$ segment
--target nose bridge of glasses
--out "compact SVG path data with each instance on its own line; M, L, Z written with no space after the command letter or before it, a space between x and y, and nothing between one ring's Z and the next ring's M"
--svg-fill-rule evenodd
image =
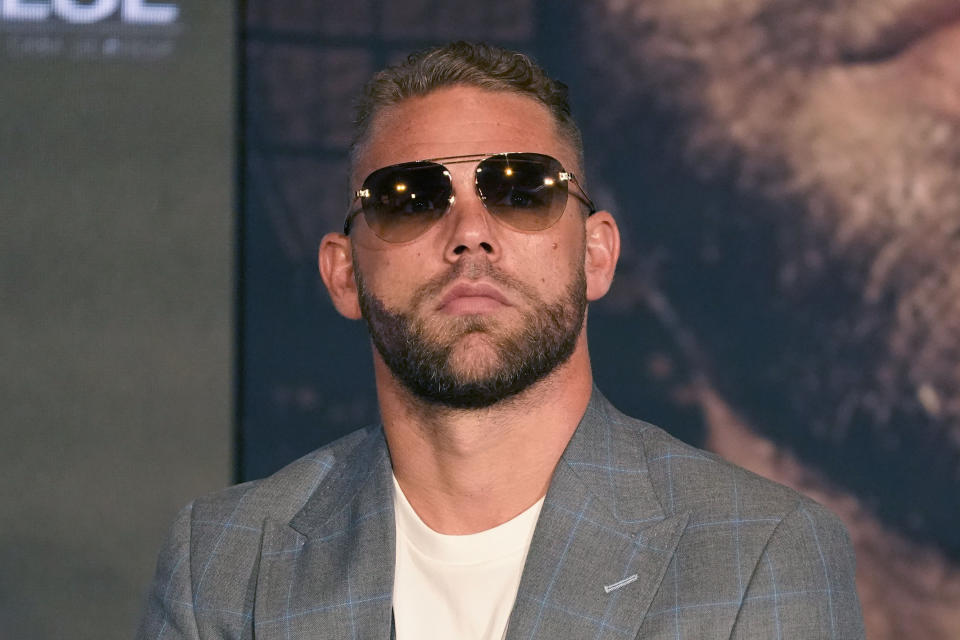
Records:
M465 249L481 249L488 253L494 251L493 220L477 190L477 169L480 162L490 154L471 156L464 156L440 159L452 184L452 194L447 215L447 223L450 229L450 247L457 256Z
M449 180L452 191L450 202L451 211L467 206L478 205L482 210L483 204L477 189L477 166L484 156L462 160L458 158L453 160L443 159L442 164L445 174Z

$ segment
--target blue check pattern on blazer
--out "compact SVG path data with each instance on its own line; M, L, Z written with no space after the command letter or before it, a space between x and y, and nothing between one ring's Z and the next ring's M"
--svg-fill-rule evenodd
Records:
M620 414L595 390L587 411L555 470L529 551L507 634L509 640L585 638L598 639L855 639L865 637L854 582L854 560L848 536L837 518L807 498L676 440L658 428ZM240 485L195 501L181 512L161 556L138 638L374 639L391 637L394 539L391 468L382 429L370 428L352 434L297 461L267 479Z

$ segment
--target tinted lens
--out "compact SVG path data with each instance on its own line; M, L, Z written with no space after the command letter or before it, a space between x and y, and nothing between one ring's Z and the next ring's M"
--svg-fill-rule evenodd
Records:
M476 172L477 190L487 210L508 225L516 229L526 231L537 231L546 229L552 225L562 216L567 201L567 181L559 179L563 168L556 159L542 154L528 153L510 153L490 157L479 163Z
M366 222L378 237L389 242L403 242L414 239L423 233L445 213L450 204L452 186L450 178L443 166L430 162L413 162L386 167L373 172L364 182L362 188L368 191L369 195L360 199Z

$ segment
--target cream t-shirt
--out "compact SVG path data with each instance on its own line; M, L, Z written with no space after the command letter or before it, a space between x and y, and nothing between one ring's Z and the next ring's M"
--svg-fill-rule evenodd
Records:
M394 477L394 499L396 530L396 556L393 604L397 640L455 639L460 640L502 640L515 598L530 542L543 503L542 499L511 520L486 531L467 535L446 535L435 532L422 521L410 505Z

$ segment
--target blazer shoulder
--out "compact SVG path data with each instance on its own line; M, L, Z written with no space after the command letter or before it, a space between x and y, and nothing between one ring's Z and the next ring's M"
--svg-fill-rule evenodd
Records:
M675 612L678 593L698 620L710 619L711 637L750 638L768 637L837 638L863 638L862 621L854 582L855 560L849 536L841 521L821 505L793 490L726 461L716 455L686 444L651 424L613 413L608 416L618 442L634 456L641 456L646 462L644 472L665 516L684 515L688 517L676 549L674 571L668 574L669 587L662 590L650 608L659 613ZM781 597L790 594L789 606L779 606ZM682 619L689 614L685 607L678 615Z
M235 485L197 498L192 504L192 522L200 523L259 528L266 519L288 522L303 506L307 500L338 462L348 456L355 447L369 437L377 430L373 426L357 430L305 455L282 468L268 477Z
M791 513L806 506L814 513L834 517L814 501L794 490L729 462L713 453L699 449L681 441L658 427L638 420L629 419L636 423L647 460L651 482L665 511L669 513L691 512L691 523L743 519L779 521Z
M332 471L362 442L378 434L378 430L369 428L354 432L295 461L267 478L237 485L198 498L181 510L161 551L153 583L138 638L157 637L164 628L178 637L198 637L216 631L217 637L249 637L249 622L254 600L263 538L270 527L268 521L288 523ZM288 542L295 543L296 534L290 529Z

